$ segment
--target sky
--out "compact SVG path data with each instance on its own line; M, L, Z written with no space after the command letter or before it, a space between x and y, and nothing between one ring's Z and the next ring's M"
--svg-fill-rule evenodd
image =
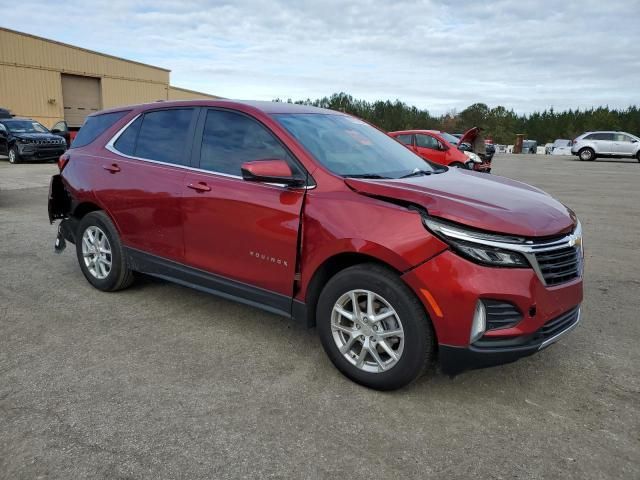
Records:
M171 69L171 84L229 98L266 100L318 98L342 91L364 100L401 100L436 115L462 110L472 103L483 102L492 107L500 104L521 114L546 109L588 108L601 105L620 108L640 103L640 0L575 1L479 0L470 1L278 0L269 1L249 0L217 1L199 0L79 1L24 0L10 3L11 15L0 15L0 26Z

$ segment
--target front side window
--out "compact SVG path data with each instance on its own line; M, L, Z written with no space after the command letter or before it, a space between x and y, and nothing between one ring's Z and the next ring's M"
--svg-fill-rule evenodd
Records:
M436 150L439 149L439 143L437 139L428 135L422 135L418 134L420 135L416 135L416 145L419 147L427 148Z
M445 132L441 132L441 136L448 142L453 145L458 145L460 139L457 137L451 134Z
M273 114L274 117L316 160L333 173L345 177L378 178L397 178L417 172L436 172L436 168L386 134L358 119L347 115L331 114Z
M614 135L614 140L618 142L625 142L630 143L632 142L632 138L628 135L619 133L615 134Z
M135 144L134 156L165 163L176 164L186 164L185 150L188 140L188 136L193 114L193 109L170 109L149 112L143 115ZM132 138L123 139L123 148L131 148Z
M57 130L61 132L63 132L67 131L66 125L65 122L61 122L57 122L54 126L53 124L52 130Z
M201 142L199 168L218 173L241 176L241 165L248 161L271 160L286 160L295 172L297 166L280 142L262 125L256 121L242 114L219 110L209 110L207 113Z

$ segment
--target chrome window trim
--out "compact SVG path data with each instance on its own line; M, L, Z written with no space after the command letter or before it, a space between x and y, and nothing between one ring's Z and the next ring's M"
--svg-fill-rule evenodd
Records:
M165 162L129 155L120 151L115 147L115 143L128 127L138 119L142 115L147 112L142 112L137 115L128 122L117 132L114 135L105 146L106 149L115 154L122 157L133 160L141 161L164 166L175 167L191 171L240 180L245 181L242 176L235 175L192 167L193 166ZM280 188L308 190L315 188L315 185L308 185L298 188L294 188L290 187L285 184L281 184L261 182L254 182L264 185L279 187Z

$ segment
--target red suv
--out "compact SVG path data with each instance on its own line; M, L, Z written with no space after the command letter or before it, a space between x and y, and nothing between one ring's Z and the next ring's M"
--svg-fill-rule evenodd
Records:
M441 165L485 172L491 172L491 159L484 160L475 153L459 148L459 145L472 143L479 129L475 128L465 133L461 139L448 133L435 130L411 130L388 132L391 136L424 159Z
M60 174L52 177L49 200L49 220L61 219L55 248L59 251L73 241L81 270L88 281L99 290L114 291L130 286L137 271L242 302L317 327L324 348L336 368L355 381L376 389L394 389L413 381L437 359L446 374L515 360L548 346L579 323L582 292L581 226L571 210L538 189L515 181L429 164L384 133L357 118L334 111L282 103L221 101L159 102L89 115L70 149L59 159Z

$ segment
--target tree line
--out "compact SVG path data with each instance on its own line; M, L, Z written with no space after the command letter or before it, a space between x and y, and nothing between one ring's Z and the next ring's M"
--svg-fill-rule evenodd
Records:
M517 134L524 134L526 139L536 140L540 144L552 142L556 139L572 139L584 132L595 130L619 130L638 135L640 131L640 108L633 106L623 110L611 109L607 106L582 110L555 111L553 108L527 115L520 115L502 106L490 107L483 103L476 103L459 112L454 111L440 116L433 116L426 110L411 106L399 100L373 101L362 100L345 93L336 93L330 96L314 100L309 99L293 101L289 98L286 102L320 107L341 111L357 116L387 131L410 129L435 129L455 133L461 133L475 125L485 128L485 134L499 144L513 144Z

